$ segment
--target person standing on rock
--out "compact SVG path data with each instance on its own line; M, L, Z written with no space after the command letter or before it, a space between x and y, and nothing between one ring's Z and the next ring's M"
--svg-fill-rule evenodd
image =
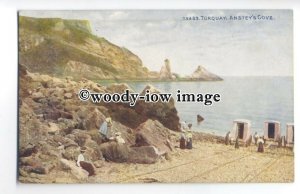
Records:
M109 140L112 126L112 121L110 117L106 118L105 120L100 127L99 131L102 136L103 136L106 141L108 141Z
M189 128L187 132L186 138L187 138L186 148L188 149L192 149L192 129L191 131L192 124L189 124L188 126Z

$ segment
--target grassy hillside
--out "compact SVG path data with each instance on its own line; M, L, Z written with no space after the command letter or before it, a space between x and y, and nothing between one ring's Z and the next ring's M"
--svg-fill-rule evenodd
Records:
M73 76L75 79L84 77L90 79L139 79L148 76L149 73L147 68L143 66L142 62L138 57L128 50L117 46L111 43L104 38L93 35L91 29L89 22L86 20L65 20L58 18L35 18L20 16L19 19L19 63L25 65L30 71L44 73L59 77L66 76Z

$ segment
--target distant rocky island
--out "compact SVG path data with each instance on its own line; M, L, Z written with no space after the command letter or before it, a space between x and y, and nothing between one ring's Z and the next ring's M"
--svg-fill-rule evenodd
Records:
M169 59L165 59L160 72L151 71L145 66L140 58L129 50L123 47L120 47L108 41L104 37L99 37L93 34L91 28L89 21L85 20L68 20L57 18L37 18L21 16L19 18L19 63L27 67L29 71L38 73L47 74L51 76L63 78L69 76L76 80L84 78L92 80L138 80L161 81L217 81L223 79L209 72L204 68L200 66L190 76L182 77L175 73L171 72L171 67Z
M199 65L195 71L189 76L185 76L181 77L181 76L175 73L172 73L169 59L165 59L165 63L162 67L158 75L156 76L161 80L168 80L187 81L219 81L223 80L222 78L210 72L203 67Z

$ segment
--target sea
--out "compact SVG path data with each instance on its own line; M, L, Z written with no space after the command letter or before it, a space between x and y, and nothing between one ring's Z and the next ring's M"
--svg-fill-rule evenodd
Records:
M200 81L172 82L126 82L135 92L140 92L144 89L146 85L150 84L164 93L171 93L176 98L177 90L181 90L181 93L188 93L203 94L210 93L215 94L219 93L222 99L218 102L214 102L211 106L206 105L202 102L178 102L174 101L181 121L185 121L192 124L192 130L224 136L233 126L234 119L246 119L251 121L251 132L258 132L258 134L263 134L264 121L269 120L275 120L281 122L281 134L284 135L286 130L286 123L293 123L294 119L294 86L293 77L223 77L224 81ZM196 122L198 113L205 119L200 123Z

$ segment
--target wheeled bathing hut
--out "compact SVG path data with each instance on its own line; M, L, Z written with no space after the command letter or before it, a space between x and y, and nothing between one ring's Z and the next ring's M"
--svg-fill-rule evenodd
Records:
M286 143L288 146L292 146L294 143L294 124L292 123L287 123L286 128Z
M243 119L237 119L233 121L233 127L231 133L235 141L238 136L238 139L243 141L246 142L246 141L251 134L251 122L249 120Z
M280 122L278 121L273 120L269 120L264 122L264 138L270 140L276 141L280 139L281 138L280 131Z

